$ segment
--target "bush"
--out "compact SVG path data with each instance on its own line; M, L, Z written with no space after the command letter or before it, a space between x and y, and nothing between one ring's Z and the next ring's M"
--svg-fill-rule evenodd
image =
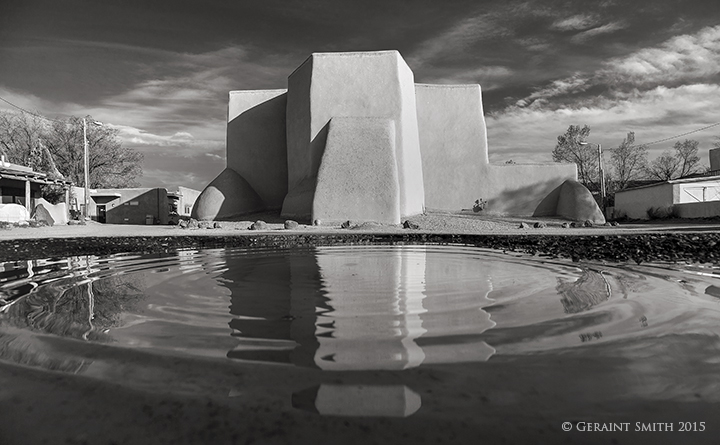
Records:
M647 214L650 220L657 219L663 219L678 218L678 211L675 206L671 205L672 206L658 207L651 207L646 210Z
M477 200L476 200L473 207L473 211L477 213L485 209L487 205L488 202L481 198Z

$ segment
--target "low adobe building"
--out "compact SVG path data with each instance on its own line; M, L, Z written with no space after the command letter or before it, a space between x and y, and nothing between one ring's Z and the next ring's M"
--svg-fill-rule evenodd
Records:
M614 214L616 218L645 219L673 216L684 218L703 218L720 216L720 175L689 178L681 178L623 190L615 193L615 199Z
M616 218L646 219L670 217L691 218L703 218L720 216L720 147L709 150L710 170L701 176L684 177L672 180L658 182L630 188L616 192L613 213Z
M531 215L542 199L566 180L577 178L575 164L490 164L480 85L437 85L415 84L413 73L397 51L342 53L314 53L288 77L287 90L230 91L227 132L227 168L204 189L193 210L193 217L206 220L234 219L244 214L265 210L279 210L286 217L330 223L348 220L368 220L396 224L404 217L423 213L426 209L453 211L471 207L479 198L487 202L486 212L502 214Z
M179 187L175 190L170 192L165 188L134 188L90 189L87 216L100 223L117 224L152 225L158 224L162 225L169 224L172 215L176 213L180 216L189 217L190 212L200 192L186 187ZM84 203L84 188L75 187L74 192L75 203ZM82 204L76 205L82 214Z
M2 204L8 204L12 203L24 206L29 214L34 209L36 201L41 198L41 187L45 185L56 185L62 187L66 193L66 202L72 182L66 180L57 178L53 178L44 173L37 172L28 167L8 162L3 155L0 161L0 195Z

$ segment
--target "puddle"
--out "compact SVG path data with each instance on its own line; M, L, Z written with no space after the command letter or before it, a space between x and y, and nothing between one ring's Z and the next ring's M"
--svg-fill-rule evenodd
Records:
M37 369L70 374L143 392L214 398L228 404L263 404L271 413L359 419L376 418L461 422L478 427L498 418L539 412L553 424L569 416L582 419L593 416L589 406L626 407L654 403L719 403L720 279L716 268L697 265L572 263L460 246L346 246L306 248L181 250L173 254L74 257L7 263L0 266L0 360ZM606 409L606 418L622 416L627 411Z

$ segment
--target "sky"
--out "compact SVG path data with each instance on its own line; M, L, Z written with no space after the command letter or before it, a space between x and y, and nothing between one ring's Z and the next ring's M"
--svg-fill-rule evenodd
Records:
M720 125L696 131L720 122L720 3L716 0L600 0L589 1L511 0L261 0L0 0L0 99L51 118L88 115L118 130L121 143L144 154L142 186L171 188L180 185L201 190L225 168L225 133L228 91L287 88L287 76L313 52L398 50L414 73L416 83L481 84L491 162L549 162L558 137L572 124L591 127L589 142L602 144L605 151L620 144L629 131L635 132L636 143L649 143L674 138L648 146L651 159L683 139L698 139L701 161L708 166L708 151L720 138ZM0 101L0 109L14 109Z

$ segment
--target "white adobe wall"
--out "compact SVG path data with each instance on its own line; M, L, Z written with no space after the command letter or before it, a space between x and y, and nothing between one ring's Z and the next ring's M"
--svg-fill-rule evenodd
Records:
M395 121L396 137L395 143L398 175L400 186L400 215L405 216L421 213L424 209L424 194L422 176L422 165L417 130L417 120L413 77L411 72L396 50L376 52L342 53L315 53L288 77L287 116L288 164L288 194L283 205L283 216L307 217L311 213L315 182L325 146L329 122L333 117L368 117L389 119Z
M668 207L673 205L674 201L674 195L677 195L672 183L662 183L655 185L620 191L615 193L615 201L614 212L617 217L625 216L632 219L648 219L647 210L652 207Z
M244 178L262 200L268 209L280 209L287 192L288 169L286 133L286 89L272 90L232 91L229 94L227 136L227 166Z
M416 84L418 118L425 190L425 200L427 209L456 211L471 208L478 198L489 202L484 213L524 215L532 215L535 209L545 196L567 180L577 178L576 166L572 164L551 163L541 164L489 164L487 134L482 102L480 85L436 85Z
M426 208L433 210L459 210L463 208L471 208L475 200L479 198L480 179L481 171L488 163L488 149L480 86L476 85L439 85L417 84L415 86L420 142L420 149L422 157Z
M331 119L326 145L318 173L313 203L312 219L321 221L325 224L339 224L348 220L367 220L390 224L400 224L400 188L397 168L395 143L396 139L394 120L378 118L335 118Z

